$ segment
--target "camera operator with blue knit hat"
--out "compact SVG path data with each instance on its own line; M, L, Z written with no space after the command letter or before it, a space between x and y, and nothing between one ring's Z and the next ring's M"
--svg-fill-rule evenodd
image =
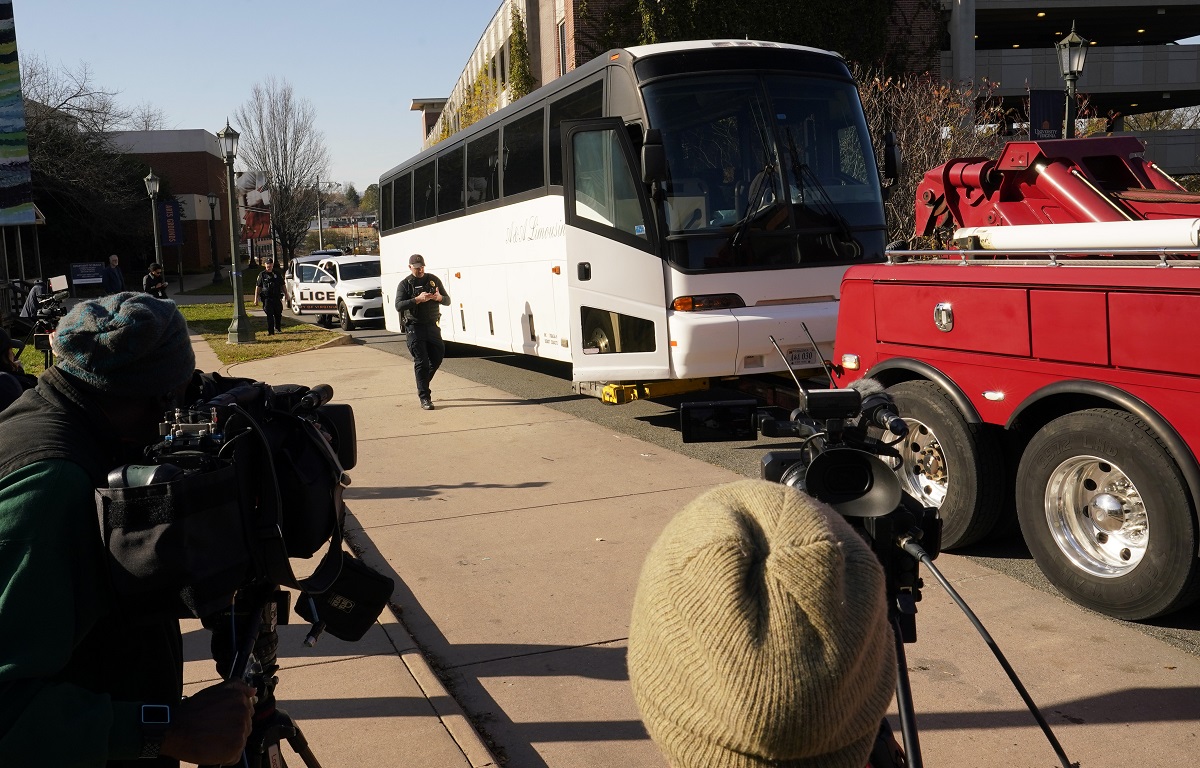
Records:
M867 542L834 509L786 485L759 480L743 480L713 489L693 501L668 524L646 558L638 584L628 640L628 670L633 692L648 732L674 768L865 768L893 695L897 672L894 635L887 618L884 571Z
M6 584L0 606L0 765L171 766L179 760L202 764L229 764L238 758L250 732L253 689L241 681L219 683L183 701L181 636L177 616L140 614L123 605L108 582L107 554L97 519L95 489L105 487L109 470L142 457L141 450L153 439L165 411L180 403L196 371L187 325L174 303L136 292L123 292L79 303L60 320L51 342L56 361L36 384L0 415L0 583Z

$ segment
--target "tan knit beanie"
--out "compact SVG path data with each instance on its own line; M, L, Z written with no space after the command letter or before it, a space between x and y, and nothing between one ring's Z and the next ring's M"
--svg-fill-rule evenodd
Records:
M893 634L887 620L882 569L865 540L833 509L790 487L759 480L743 480L712 490L691 503L669 523L649 553L640 577L630 628L628 668L635 698L649 733L676 768L863 768L894 691L896 668Z

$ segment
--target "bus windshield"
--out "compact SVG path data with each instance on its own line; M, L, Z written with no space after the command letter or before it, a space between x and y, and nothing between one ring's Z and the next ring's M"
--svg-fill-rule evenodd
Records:
M811 76L780 74L712 76L708 74L675 78L645 85L643 91L650 125L660 130L668 166L660 200L667 233L665 254L672 264L684 270L733 270L860 262L881 260L885 233L879 178L857 93L852 83Z

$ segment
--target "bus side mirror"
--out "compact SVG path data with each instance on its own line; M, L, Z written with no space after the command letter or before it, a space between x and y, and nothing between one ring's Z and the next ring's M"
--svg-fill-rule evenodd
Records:
M661 138L661 132L657 129L648 129L641 149L642 179L644 183L648 184L664 180L666 175L666 160Z
M896 135L894 131L887 131L884 136L884 177L894 181L898 179L903 167L902 162L901 150L896 140Z

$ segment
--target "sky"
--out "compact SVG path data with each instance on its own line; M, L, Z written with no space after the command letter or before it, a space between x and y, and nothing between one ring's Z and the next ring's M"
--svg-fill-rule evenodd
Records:
M188 3L164 0L12 0L19 58L36 55L53 67L73 69L86 62L97 86L116 92L122 106L154 105L163 112L167 129L205 129L215 134L250 96L253 86L272 76L290 82L296 95L312 103L330 157L332 181L352 182L360 194L384 172L421 151L421 115L409 109L414 98L446 98L502 0L361 0L346 4L300 0L202 0Z

